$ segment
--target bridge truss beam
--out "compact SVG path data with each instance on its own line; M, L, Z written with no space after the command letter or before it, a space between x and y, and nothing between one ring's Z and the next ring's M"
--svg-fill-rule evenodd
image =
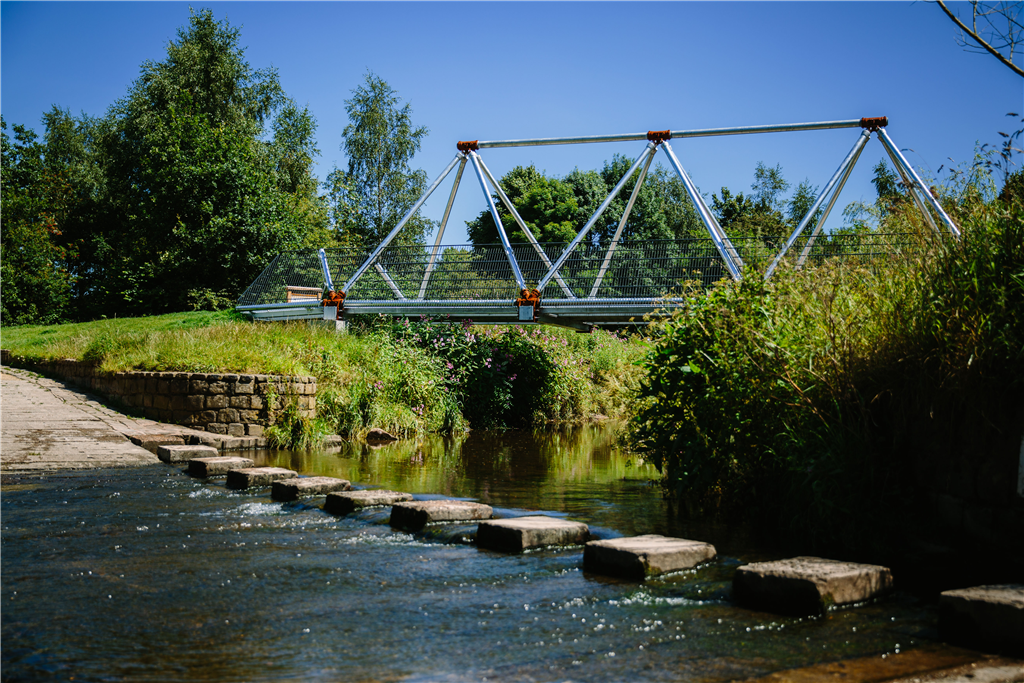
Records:
M575 327L623 324L681 304L683 300L654 297L599 297L620 244L622 233L653 160L660 148L683 184L710 238L725 273L736 281L742 278L745 265L740 251L723 230L670 145L669 139L849 128L863 129L855 144L798 225L771 260L764 276L767 281L813 220L815 226L804 243L794 266L801 267L812 257L814 244L872 133L877 134L919 210L936 233L943 234L938 222L956 239L961 232L886 133L886 117L834 121L689 130L673 130L617 135L458 142L458 153L386 237L350 274L342 290L336 294L325 251L318 250L326 302L344 301L337 314L382 314L398 316L467 317L479 322L549 322ZM539 244L479 154L480 149L632 141L646 141L647 145L574 239L555 257ZM496 226L509 276L519 294L507 299L428 298L432 277L436 276L444 231L467 163L472 166ZM393 275L381 258L402 229L457 165L458 170L434 244L416 288L406 275ZM640 172L621 220L598 266L595 256L580 257L576 253L592 228L636 172ZM240 301L238 309L262 319L306 319L320 317L314 309L323 302L294 302L290 301ZM528 280L519 261L528 255L516 249L507 236L493 195L504 205L529 242L532 279ZM361 279L372 270L391 294L369 298L353 297ZM593 263L589 287L579 287L580 258ZM540 300L552 279L559 286L557 296Z

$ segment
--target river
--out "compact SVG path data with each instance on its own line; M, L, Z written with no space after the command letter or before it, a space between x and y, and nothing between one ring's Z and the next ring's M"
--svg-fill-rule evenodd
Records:
M504 556L471 545L473 526L441 526L415 536L390 530L386 508L339 518L321 511L322 497L289 504L271 501L268 489L247 493L226 490L223 479L196 480L170 465L7 478L2 493L2 680L176 681L479 681L732 680L764 675L777 670L902 651L949 653L935 641L935 606L899 592L876 604L835 611L822 618L780 617L739 608L730 601L731 573L743 562L780 557L741 530L726 526L683 524L652 482L658 474L615 447L614 426L593 426L546 433L473 434L461 439L423 438L378 448L355 444L330 452L258 454L258 463L350 479L355 487L385 487L427 497L464 497L493 505L497 517L539 512L586 522L597 537L658 533L713 542L720 558L707 566L638 584L583 573L581 548L551 549Z

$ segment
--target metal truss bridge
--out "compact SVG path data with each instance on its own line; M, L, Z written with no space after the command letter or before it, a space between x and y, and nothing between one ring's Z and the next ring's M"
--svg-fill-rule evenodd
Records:
M834 258L871 265L913 246L901 235L844 235L818 241L822 228L868 140L877 135L918 209L937 235L961 233L886 133L886 117L838 121L568 138L459 142L457 155L383 241L372 251L332 249L308 250L279 254L241 296L236 309L258 320L343 320L346 316L366 314L474 321L478 323L547 323L588 330L596 326L636 323L685 302L678 295L687 282L710 284L724 277L740 280L746 263L766 264L763 276L768 280L788 253L796 268ZM753 238L730 239L721 228L668 142L678 138L834 129L861 128L854 145L789 238L778 242ZM570 243L538 243L478 153L487 148L611 142L646 141L645 149ZM636 242L621 237L650 165L660 149L680 178L707 232L708 238ZM500 245L441 246L446 225L467 164L473 168L498 231ZM392 244L406 223L457 166L457 173L433 246L406 246ZM610 243L598 245L585 238L634 173L640 174ZM530 242L511 244L499 216L492 189Z

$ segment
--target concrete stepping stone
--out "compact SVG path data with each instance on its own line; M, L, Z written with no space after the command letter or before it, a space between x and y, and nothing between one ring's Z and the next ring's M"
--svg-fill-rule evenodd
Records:
M272 482L271 498L280 501L292 501L304 496L312 496L324 494L336 491L344 491L351 488L351 483L347 480L331 477L320 476L316 477L310 477L283 479Z
M584 569L594 573L641 581L650 576L693 568L697 565L714 559L717 554L715 547L706 542L655 535L641 535L641 536L592 541L586 544L584 551Z
M297 472L288 469L275 467L254 467L250 468L233 469L228 471L226 484L229 489L245 489L258 486L268 486L277 480L297 477Z
M195 477L206 477L222 475L233 469L251 468L254 464L252 459L234 456L219 456L213 457L192 458L188 462L188 474Z
M814 557L803 556L789 559L749 564L738 568L733 581L733 596L739 604L756 609L785 614L806 614L823 613L834 606L865 601L883 594L892 588L892 577L889 569L881 566L843 562Z
M956 643L966 645L989 652L1002 652L1024 657L1024 584L1006 584L981 586L947 591L940 594L939 626L942 636Z
M442 522L467 521L488 519L493 515L493 509L488 505L466 501L450 500L432 500L424 501L401 502L393 505L390 520L391 526L406 531L420 531L427 523Z
M361 490L337 492L328 494L323 509L329 513L343 515L365 507L382 506L389 506L399 502L412 501L412 494L387 490Z
M160 460L167 463L179 463L186 462L194 458L207 457L214 457L218 455L218 451L211 447L200 445L184 445L179 443L170 445L160 445L157 449L157 455Z
M513 518L483 521L478 525L477 536L477 545L482 548L504 552L519 552L531 548L560 545L577 545L585 543L589 535L589 527L583 523L545 516L536 515Z

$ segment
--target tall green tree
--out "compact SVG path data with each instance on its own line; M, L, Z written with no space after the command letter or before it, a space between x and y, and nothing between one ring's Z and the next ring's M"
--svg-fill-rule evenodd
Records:
M73 190L63 169L47 167L46 146L33 131L17 124L13 126L13 140L7 135L7 123L0 116L0 171L3 181L0 185L0 277L0 320L3 324L50 323L61 321L69 308L72 278L67 266L68 250L63 247L60 222L63 216L74 204Z
M310 175L315 123L307 111L299 110L285 97L275 69L253 69L245 59L238 28L216 20L210 10L195 12L168 47L165 61L144 63L128 94L112 106L103 138L110 221L98 231L108 248L96 251L96 262L88 265L98 283L84 294L86 308L94 314L153 312L232 302L278 251L300 246L326 222L326 211L310 203L316 187ZM272 121L274 137L270 143L263 140Z
M372 73L368 73L363 84L356 87L346 105L349 122L344 129L342 148L348 159L348 170L333 169L326 182L335 229L349 233L343 237L343 241L372 248L392 230L426 189L427 179L425 171L412 169L410 163L428 132L426 127L413 125L411 105L402 101L397 92L384 80ZM433 222L418 214L407 222L396 244L419 244L433 227Z

